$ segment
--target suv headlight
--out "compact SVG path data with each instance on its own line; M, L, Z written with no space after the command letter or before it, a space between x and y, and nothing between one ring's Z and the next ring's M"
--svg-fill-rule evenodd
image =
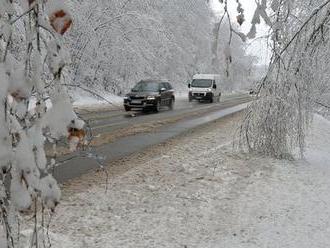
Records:
M147 100L155 100L157 98L154 96L147 96Z

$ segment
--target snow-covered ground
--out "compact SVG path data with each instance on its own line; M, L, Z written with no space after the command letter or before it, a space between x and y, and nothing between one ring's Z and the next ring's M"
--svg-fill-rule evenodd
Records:
M292 247L301 248L330 247L330 150L330 122L319 116L315 117L311 135L308 139L309 143L305 161L280 161L233 152L231 145L235 131L241 116L236 115L206 126L139 154L134 155L111 164L109 168L110 180L107 193L105 190L105 177L101 172L89 174L66 185L63 192L63 200L58 208L51 227L52 247L61 248L87 247L118 248L157 247L179 248L262 247Z

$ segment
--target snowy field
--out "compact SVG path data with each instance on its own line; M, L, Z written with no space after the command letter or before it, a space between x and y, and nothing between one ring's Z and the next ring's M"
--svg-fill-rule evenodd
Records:
M330 150L330 122L319 116L314 117L313 135L308 138L309 143L305 161L280 161L234 153L231 144L241 115L235 115L186 134L157 147L116 162L109 166L110 179L107 193L103 173L91 173L64 186L63 199L52 222L51 233L54 248L72 248L76 247L115 248L160 247L177 248L264 247L279 247L301 248L330 247Z

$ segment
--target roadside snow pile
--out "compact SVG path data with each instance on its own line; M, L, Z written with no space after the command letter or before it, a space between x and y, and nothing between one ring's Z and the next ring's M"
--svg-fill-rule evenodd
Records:
M312 135L308 139L309 145L305 161L281 161L251 156L244 154L233 154L231 147L232 135L236 129L241 117L237 115L198 129L180 138L117 162L109 167L110 179L109 191L105 194L104 175L97 173L93 173L71 183L63 192L64 198L53 221L52 231L55 238L54 248L82 247L123 248L137 247L200 248L236 247L253 248L265 247L316 248L330 247L330 167L330 156L329 152L330 140L330 122L319 116L315 117ZM63 242L55 243L61 235Z
M71 95L73 103L74 108L91 108L89 107L95 108L99 107L104 108L117 108L118 106L122 106L123 98L109 93L100 92L96 91L97 95L93 95L92 93L85 92L81 90L78 89L73 92L71 90ZM99 95L100 97L96 96Z

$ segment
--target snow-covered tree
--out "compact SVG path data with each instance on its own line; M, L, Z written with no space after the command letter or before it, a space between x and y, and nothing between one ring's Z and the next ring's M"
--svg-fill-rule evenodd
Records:
M242 140L249 150L281 158L290 156L298 146L302 156L305 146L305 133L312 118L312 114L316 107L328 107L325 100L329 94L329 47L329 41L330 1L307 1L299 0L295 1L264 0L257 2L257 8L253 17L251 30L247 36L251 38L255 37L256 26L263 20L270 28L269 41L273 54L267 75L258 87L257 91L259 97L248 109L241 133Z
M178 90L186 89L186 82L196 73L219 73L224 75L225 90L237 89L241 84L243 77L237 78L244 73L244 77L251 72L252 57L246 56L243 42L236 37L232 39L233 51L233 61L227 69L225 58L221 55L227 46L229 35L227 28L223 28L219 36L217 56L212 55L215 51L211 49L214 38L213 29L214 16L206 0L193 0L181 1L177 0L163 1L137 1L133 0L125 1L110 0L110 1L99 0L95 2L72 0L71 4L75 10L76 24L69 36L68 43L71 48L73 62L70 75L71 84L81 88L91 87L95 91L102 92L106 91L116 94L123 94L138 81L145 78L168 78ZM216 66L212 65L212 57L217 57ZM229 77L225 76L229 69ZM238 69L242 73L235 73Z
M68 136L68 131L71 131L71 142L76 145L81 141L72 132L82 128L84 124L73 112L66 89L61 85L62 73L70 58L64 46L62 37L72 25L72 19L62 0L51 1L39 0L24 0L20 1L6 0L0 0L0 142L0 247L21 247L19 243L19 212L33 210L36 222L29 247L46 247L45 239L41 237L40 233L45 233L44 227L37 221L36 214L38 210L42 209L42 213L51 213L59 202L61 193L56 181L51 174L53 168L56 164L56 140ZM53 144L53 157L46 157L45 143Z
M91 86L95 89L104 90L117 94L123 94L139 80L146 78L166 78L172 81L176 88L186 88L186 82L194 74L198 72L211 71L211 46L212 28L211 24L212 13L205 0L189 0L153 1L141 0L121 1L115 0L79 1L71 0L75 9L76 23L69 37L68 43L71 47L73 63L71 77L72 83L86 87Z
M218 21L215 22L214 30L213 49L213 58L212 60L213 72L222 75L222 84L221 86L224 91L245 90L251 87L255 80L257 58L253 56L246 53L246 49L247 45L244 41L241 36L237 35L231 37L230 27L227 20L220 24L220 27Z
M251 22L251 30L246 34L238 33L233 24L228 8L229 4L237 4L237 10L236 20L239 25L245 22L244 9L239 0L219 0L223 5L224 9L222 19L229 20L230 44L234 34L243 39L254 39L257 34L257 26L262 22L269 26L268 42L272 52L272 56L267 75L257 87L258 98L249 106L241 131L241 145L251 151L273 156L278 158L291 157L294 150L298 147L302 156L305 146L305 133L308 127L315 109L329 109L329 58L329 38L330 0L319 1L315 0L308 1L300 0L291 1L271 0L260 0L255 2L257 6Z

